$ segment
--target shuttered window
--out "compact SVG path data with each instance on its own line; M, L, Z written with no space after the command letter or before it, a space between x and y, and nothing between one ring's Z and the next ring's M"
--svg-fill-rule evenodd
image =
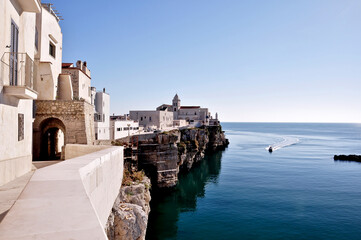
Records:
M11 22L11 34L10 59L10 85L12 85L16 86L18 83L18 39L19 31L17 26L13 20Z

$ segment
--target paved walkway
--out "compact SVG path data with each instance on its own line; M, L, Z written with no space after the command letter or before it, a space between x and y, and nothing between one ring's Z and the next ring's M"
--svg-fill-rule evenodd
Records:
M9 210L13 205L25 187L36 170L44 167L58 163L59 161L36 161L38 162L33 162L33 170L28 173L4 185L0 186L0 222L1 222Z

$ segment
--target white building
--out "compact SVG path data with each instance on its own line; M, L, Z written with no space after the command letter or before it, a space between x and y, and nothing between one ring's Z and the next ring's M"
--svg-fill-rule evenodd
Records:
M104 88L103 91L96 92L94 101L95 109L94 117L95 135L95 139L98 140L109 140L110 138L110 98L109 94L105 92Z
M77 60L75 67L73 63L63 63L62 66L62 75L64 76L68 75L70 77L71 81L71 88L73 93L72 96L73 98L70 100L83 100L88 103L90 104L92 103L91 99L92 95L91 82L91 73L87 66L87 65L86 61Z
M41 10L41 3L37 0L0 0L0 55L1 59L0 66L0 186L30 171L32 166L32 133L33 111L33 99L37 98L38 94L34 89L34 75L36 48L36 14L40 14Z
M139 122L139 126L143 126L145 130L153 130L160 129L160 130L172 128L173 126L173 112L169 112L167 108L164 111L160 110L148 110L134 111L130 111L129 115L131 120L133 120Z
M135 121L131 120L126 120L115 117L111 117L110 119L111 129L111 133L110 135L112 140L123 138L129 136L136 135L134 134L139 134L141 130L139 127L139 123Z
M208 125L209 123L209 119L211 118L211 114L209 113L208 108L202 108L199 106L181 106L181 101L178 96L177 94L176 94L172 101L172 105L174 116L174 120L186 120L188 123L193 124Z
M42 4L42 11L36 15L36 27L35 31L36 39L35 44L37 51L35 58L37 66L35 73L35 83L34 81L35 88L39 94L38 100L56 100L58 88L58 79L61 72L62 60L62 32L59 23L59 18L52 9L50 4Z

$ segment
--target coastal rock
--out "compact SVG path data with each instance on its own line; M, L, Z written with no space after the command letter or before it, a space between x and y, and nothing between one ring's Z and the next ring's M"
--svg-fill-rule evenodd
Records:
M123 239L132 240L138 240L145 239L145 236L148 219L148 215L143 211L142 207L135 204L123 203L118 206L114 208L109 218L109 223L106 230L107 230L108 239L113 240Z
M108 219L108 223L105 229L109 240L125 239L140 240L145 239L146 230L148 221L148 217L150 210L150 206L149 204L151 199L150 192L150 178L145 177L141 182L134 182L128 186L122 186L122 187L112 209L112 211Z
M138 150L137 154L138 158L138 169L143 169L147 175L151 177L153 185L154 185L160 188L170 188L175 187L178 181L178 175L180 170L190 170L195 164L203 159L206 152L210 152L225 149L229 143L222 130L221 126L205 126L198 128L190 128L159 133L154 135L150 135L139 137L131 142L137 142Z
M361 155L334 155L334 160L337 161L337 160L340 161L352 161L361 162Z

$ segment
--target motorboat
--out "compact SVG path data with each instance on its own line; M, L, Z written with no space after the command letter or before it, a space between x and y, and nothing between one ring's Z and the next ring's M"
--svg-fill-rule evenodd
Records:
M273 149L271 145L268 149L268 150L271 154L273 151Z

